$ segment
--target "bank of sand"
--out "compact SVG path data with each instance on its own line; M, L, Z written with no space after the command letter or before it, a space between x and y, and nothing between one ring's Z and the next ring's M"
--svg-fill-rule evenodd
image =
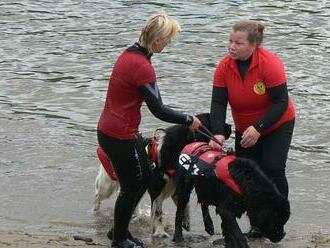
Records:
M89 238L82 237L82 239L76 239L75 237L56 235L37 234L17 232L8 231L6 232L2 231L0 234L0 247L16 248L47 248L78 247L84 248L85 247L110 247L110 242L107 244L103 243L99 243Z
M38 234L27 233L7 231L0 231L0 247L16 248L58 248L79 247L83 248L102 247L111 247L110 242L99 242L88 237L67 236ZM275 247L291 248L326 248L330 247L330 237L322 235L315 234L310 236L300 237L291 237L280 242L279 246L275 245ZM261 247L256 242L252 242L250 247L254 248ZM215 244L214 247L223 247L223 246ZM148 244L147 243L147 247L153 247L152 245ZM179 247L190 247L185 245ZM274 247L271 243L269 247ZM263 248L267 246L262 245Z

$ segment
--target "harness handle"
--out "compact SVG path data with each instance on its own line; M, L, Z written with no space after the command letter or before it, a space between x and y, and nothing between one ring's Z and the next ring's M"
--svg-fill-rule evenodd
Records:
M210 130L203 125L200 126L207 132L204 132L204 131L197 129L196 132L197 132L212 140L221 146L223 150L224 150L225 154L230 155L234 155L235 153L233 149L232 148L226 149L223 148L223 144L220 143L214 136Z
M202 130L197 129L196 132L197 132L212 140L218 144L222 147L222 145L214 136L206 127L202 125L201 127L207 132L203 132Z
M209 136L214 136L212 132L204 125L202 123L201 127L207 132Z

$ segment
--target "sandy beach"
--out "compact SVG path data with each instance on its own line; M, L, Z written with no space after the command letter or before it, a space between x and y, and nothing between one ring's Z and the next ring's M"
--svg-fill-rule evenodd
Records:
M11 232L0 232L0 247L8 247L12 248L16 247L25 248L48 248L73 247L105 247L110 246L110 243L106 244L98 243L91 239L87 239L80 240L78 236L78 240L75 240L76 237L65 236L55 235L50 235L36 234L16 232Z
M110 242L106 242L102 241L100 242L88 237L71 236L51 235L26 233L18 232L2 231L0 234L0 247L21 248L50 248L79 247L83 248L100 247L111 247ZM270 244L266 247L301 248L323 248L330 247L330 237L321 236L315 235L307 236L303 238L299 237L295 238L291 237L289 239L285 239L278 244ZM254 241L250 243L251 247L265 247L265 243L262 241ZM214 247L224 247L218 244L215 240L213 243ZM187 244L181 244L177 246L184 247L194 247ZM147 244L147 247L160 247L158 242L158 245ZM166 244L165 244L160 246L162 247L166 247Z

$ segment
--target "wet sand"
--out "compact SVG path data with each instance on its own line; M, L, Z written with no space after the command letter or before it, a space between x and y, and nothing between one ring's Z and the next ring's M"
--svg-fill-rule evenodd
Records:
M43 248L52 247L56 248L65 247L106 247L108 244L102 244L92 241L89 242L81 240L75 240L74 237L67 236L53 235L31 234L32 233L9 232L0 232L0 247L13 247L36 248Z
M8 247L12 248L16 247L41 248L45 248L78 247L85 248L98 247L111 247L110 242L100 242L88 237L80 237L87 240L74 240L78 237L71 236L51 235L38 234L15 232L6 232L2 231L0 234L0 247ZM322 236L313 235L302 238L293 239L291 236L290 240L284 240L278 244L270 244L266 246L268 247L302 248L321 248L330 247L330 237L326 238ZM252 247L266 247L264 241L254 241L250 243ZM215 247L224 247L217 242L216 238L214 238L213 244L210 243L210 247L212 244ZM166 245L160 245L159 242L156 246L147 243L147 247L166 247ZM179 247L194 247L187 244L183 244Z

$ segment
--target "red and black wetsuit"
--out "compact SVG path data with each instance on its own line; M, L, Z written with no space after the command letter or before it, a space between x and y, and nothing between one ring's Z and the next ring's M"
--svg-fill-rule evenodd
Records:
M215 134L223 134L226 115L227 103L229 102L236 129L235 147L237 156L252 158L258 163L266 174L272 179L283 195L288 196L288 185L285 173L286 162L293 132L295 116L295 109L293 103L288 96L287 85L286 86L287 78L285 73L284 66L278 57L266 49L258 47L247 61L236 61L229 55L222 59L217 67L214 77L211 110L211 121L212 129ZM250 126L254 126L261 134L261 136L253 147L245 149L240 144L242 137L242 133Z
M120 193L115 204L113 239L119 243L127 238L128 225L133 212L136 206L148 187L150 174L150 168L144 147L142 138L138 134L138 130L141 119L141 106L144 101L152 113L158 118L165 121L189 126L193 122L193 117L173 110L163 105L159 90L156 83L156 76L150 58L151 56L146 49L136 43L124 51L118 58L114 66L110 79L104 108L98 123L98 141L103 150L111 161L120 183Z

